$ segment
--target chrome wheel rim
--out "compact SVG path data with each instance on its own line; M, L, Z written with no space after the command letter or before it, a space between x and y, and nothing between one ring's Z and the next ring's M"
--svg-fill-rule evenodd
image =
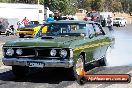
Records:
M76 73L79 75L81 75L80 71L81 73L84 69L84 65L83 62L81 58L80 57L77 61L76 66Z

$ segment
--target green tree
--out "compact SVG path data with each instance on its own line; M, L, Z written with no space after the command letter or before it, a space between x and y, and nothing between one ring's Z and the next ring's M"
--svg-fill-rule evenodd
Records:
M121 12L122 10L122 5L120 1L121 0L113 0L112 3L112 12Z
M54 11L55 10L59 10L62 14L66 15L70 14L74 14L76 10L75 11L76 7L75 9L72 3L72 0L44 0L45 7L46 6L48 6L50 10Z
M62 14L66 15L67 14L74 14L77 10L78 9L86 9L87 11L91 11L91 8L93 8L97 10L98 11L105 11L120 12L124 12L128 13L132 12L132 0L39 0L42 5L44 4L48 6L50 9L50 10L54 11L55 10L59 10ZM33 4L37 4L38 0L0 0L0 2L9 3L24 3Z

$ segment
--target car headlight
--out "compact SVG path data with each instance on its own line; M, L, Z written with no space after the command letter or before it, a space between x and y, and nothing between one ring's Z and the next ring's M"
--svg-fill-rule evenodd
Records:
M14 50L11 48L12 49L7 49L6 54L8 56L12 56L14 54Z
M22 55L23 53L22 49L17 49L16 52L17 55Z
M54 49L53 48L50 52L51 57L52 56L56 56L57 51Z
M64 58L67 56L67 51L65 50L61 50L60 52L60 56Z

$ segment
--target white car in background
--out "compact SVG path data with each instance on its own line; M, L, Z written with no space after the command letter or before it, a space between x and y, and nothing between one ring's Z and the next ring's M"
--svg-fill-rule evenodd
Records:
M68 16L62 16L62 20L78 20L78 18L79 17L70 15Z
M115 19L114 17L113 24L115 26L119 26L117 27L126 26L127 22L124 17L116 17Z

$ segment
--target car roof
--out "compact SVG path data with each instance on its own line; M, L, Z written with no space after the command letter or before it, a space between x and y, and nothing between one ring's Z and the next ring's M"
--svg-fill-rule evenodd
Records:
M98 22L90 21L82 21L70 20L59 20L60 21L47 22L50 23L86 23L84 24L92 23L96 23Z

